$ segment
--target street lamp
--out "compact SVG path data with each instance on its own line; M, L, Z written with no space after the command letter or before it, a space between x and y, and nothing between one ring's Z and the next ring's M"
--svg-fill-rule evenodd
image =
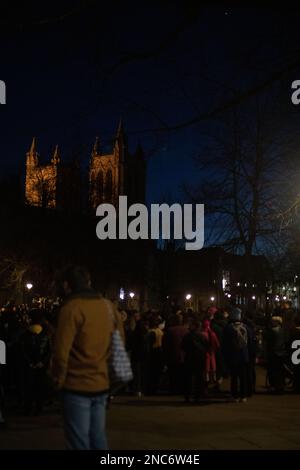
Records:
M26 303L30 304L32 301L32 294L31 296L30 292L33 287L33 284L30 282L29 282L25 284L25 288L27 289L27 293L25 292L24 291L26 302Z

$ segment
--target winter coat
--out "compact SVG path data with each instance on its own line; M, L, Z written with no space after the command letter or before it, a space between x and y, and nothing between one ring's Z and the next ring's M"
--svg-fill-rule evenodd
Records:
M229 367L233 367L240 364L244 364L249 363L250 357L249 351L253 348L253 344L254 340L253 335L248 327L244 323L239 321L231 322L224 328L223 343L223 348L225 360Z
M123 336L124 334L121 319L115 310L114 319L107 306L107 302L98 294L92 291L87 291L80 294L70 296L63 305L59 313L57 329L55 335L54 350L52 368L52 375L58 387L77 392L88 393L99 393L110 389L107 361L110 353L111 336L116 326ZM113 303L110 308L114 309ZM114 326L117 319L118 324Z

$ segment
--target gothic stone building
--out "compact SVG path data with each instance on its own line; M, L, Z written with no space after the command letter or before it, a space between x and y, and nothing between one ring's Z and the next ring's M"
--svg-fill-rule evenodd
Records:
M96 207L103 202L111 203L117 205L119 195L127 195L129 203L145 201L146 166L142 149L139 145L134 154L130 154L128 148L128 142L121 122L120 122L111 153L103 154L97 137L94 145L90 159L88 174L88 206L91 211L95 212ZM49 164L41 165L39 161L39 155L36 148L36 142L34 138L30 149L26 156L25 200L28 205L53 209L59 208L63 209L80 210L82 195L81 186L82 179L79 164L75 161L67 165L62 164L58 149L56 148Z
M91 156L89 171L89 202L90 208L94 210L100 203L107 202L111 203L117 206L119 195L127 195L129 204L137 202L141 203L145 202L145 184L146 172L144 156L140 144L133 155L128 152L128 142L123 127L122 122L120 122L114 142L113 148L111 154L103 154L97 137Z

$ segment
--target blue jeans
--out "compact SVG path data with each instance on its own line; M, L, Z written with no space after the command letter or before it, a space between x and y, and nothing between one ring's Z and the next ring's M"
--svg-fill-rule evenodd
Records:
M63 391L63 405L64 427L66 443L67 449L78 450L108 450L105 425L107 394L91 397L81 395L66 391Z

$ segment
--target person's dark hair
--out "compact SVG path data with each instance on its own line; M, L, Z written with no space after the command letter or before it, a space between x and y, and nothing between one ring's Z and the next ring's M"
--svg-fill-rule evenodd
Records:
M253 320L254 318L254 312L252 312L248 310L245 312L244 318L249 320Z
M90 288L90 284L91 278L88 269L82 266L70 266L62 271L61 276L61 282L62 284L66 281L73 293L77 293L86 290Z
M44 310L35 308L36 309L32 309L29 313L29 316L31 324L40 324L44 321L45 317L45 313Z
M214 320L218 321L219 320L224 320L225 318L224 311L220 309L218 309L215 314L214 316Z
M152 316L149 319L149 328L152 329L157 328L160 322L159 319L156 318Z
M196 331L194 330L198 330L201 326L201 321L200 319L196 317L192 317L190 325L190 329Z

